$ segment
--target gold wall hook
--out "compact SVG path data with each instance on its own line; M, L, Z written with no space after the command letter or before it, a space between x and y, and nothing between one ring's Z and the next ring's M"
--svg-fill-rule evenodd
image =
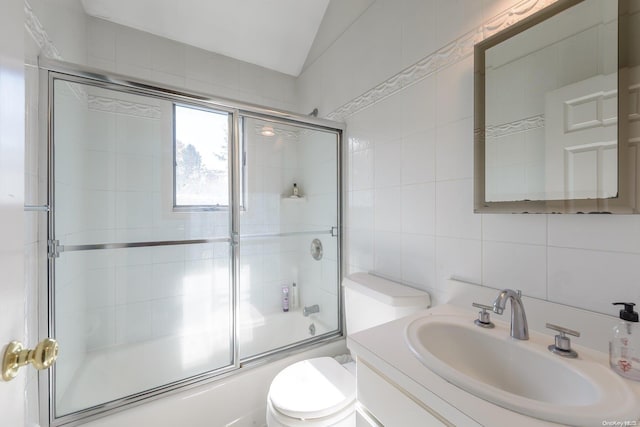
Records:
M32 350L24 349L22 343L15 341L10 342L7 346L2 361L2 377L4 381L9 381L16 377L19 368L30 363L38 370L47 369L54 363L58 355L58 344L54 339L47 338L42 341Z

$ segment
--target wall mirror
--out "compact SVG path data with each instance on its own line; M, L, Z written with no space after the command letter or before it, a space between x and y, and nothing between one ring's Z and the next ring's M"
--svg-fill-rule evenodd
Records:
M640 140L640 52L640 6L637 1L561 0L475 45L475 212L547 213L636 213L637 185L636 170L637 144Z

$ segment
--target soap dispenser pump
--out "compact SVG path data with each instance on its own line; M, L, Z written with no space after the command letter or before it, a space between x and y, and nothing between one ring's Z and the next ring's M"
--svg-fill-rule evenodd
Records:
M635 303L628 303L620 302L613 305L623 305L625 308L619 311L620 322L613 328L611 340L609 344L610 364L611 368L620 375L633 380L640 381L640 329L638 313L634 311Z

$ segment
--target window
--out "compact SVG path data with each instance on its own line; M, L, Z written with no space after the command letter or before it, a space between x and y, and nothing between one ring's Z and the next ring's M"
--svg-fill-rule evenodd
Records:
M206 209L227 208L229 204L229 144L231 140L230 113L195 108L178 105L174 105L174 208L197 208Z

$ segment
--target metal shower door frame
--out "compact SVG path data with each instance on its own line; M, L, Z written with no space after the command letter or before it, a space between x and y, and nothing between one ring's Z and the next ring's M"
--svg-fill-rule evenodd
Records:
M55 378L53 370L39 372L39 400L40 418L42 425L57 426L64 425L73 426L127 408L232 375L242 368L263 364L309 347L342 338L343 326L342 309L343 303L340 290L342 258L342 139L345 129L344 124L335 122L192 92L181 89L160 86L156 83L144 81L55 60L40 59L40 127L45 130L47 157L47 206L43 211L47 212L47 277L40 280L38 296L39 302L39 337L54 336L55 326L55 260L61 252L209 243L228 243L230 247L230 341L232 353L232 365L206 372L113 401L55 418ZM55 228L55 205L54 88L55 81L83 84L138 95L229 113L231 118L231 129L232 143L229 148L229 166L230 170L229 189L229 237L175 241L163 241L61 246L56 239ZM240 122L244 116L336 134L337 166L337 226L325 232L337 238L338 265L336 282L338 287L338 327L336 331L265 353L241 363L239 356L238 320L240 218L240 187L242 154L239 139L241 135ZM274 237L279 234L246 236L250 238ZM280 233L282 235L308 234L306 232Z

